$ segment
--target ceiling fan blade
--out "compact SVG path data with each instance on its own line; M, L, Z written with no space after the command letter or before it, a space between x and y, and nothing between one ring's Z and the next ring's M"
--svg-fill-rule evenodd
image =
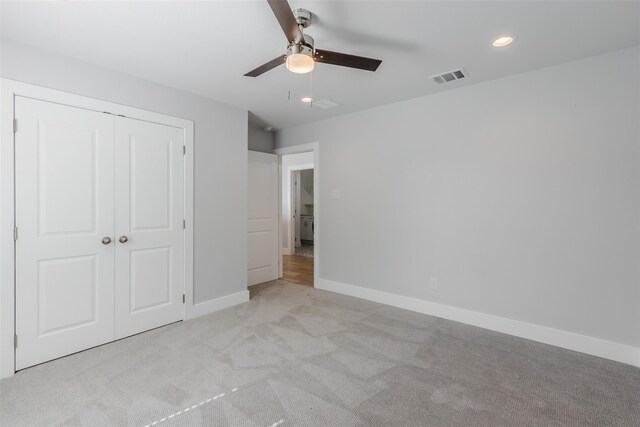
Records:
M244 75L250 77L256 77L280 65L284 64L286 59L286 55L281 55L249 72Z
M371 71L376 71L379 66L382 62L381 60L373 59L364 57L341 53L324 50L316 50L314 57L315 61L318 62L347 67Z
M267 0L267 1L280 25L289 42L293 42L297 44L303 41L303 35L294 16L291 8L286 0Z

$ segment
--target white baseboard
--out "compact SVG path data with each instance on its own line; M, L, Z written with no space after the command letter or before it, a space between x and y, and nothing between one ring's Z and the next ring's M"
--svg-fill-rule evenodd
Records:
M289 248L281 248L281 251L283 255L291 255L291 252Z
M459 322L519 337L620 362L640 367L640 348L579 334L497 316L414 298L337 282L319 278L316 282L315 288L351 296L400 308Z
M189 313L188 319L190 319L209 314L217 311L249 301L249 290L239 292L193 305Z

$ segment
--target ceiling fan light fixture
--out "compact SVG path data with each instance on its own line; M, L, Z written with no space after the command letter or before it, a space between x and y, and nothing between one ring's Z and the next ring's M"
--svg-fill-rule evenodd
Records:
M315 63L314 59L309 55L305 53L294 53L287 56L286 61L286 68L290 71L294 73L301 74L309 73L314 69Z
M313 98L308 96L306 96L301 98L301 102L306 103L311 103L313 102Z

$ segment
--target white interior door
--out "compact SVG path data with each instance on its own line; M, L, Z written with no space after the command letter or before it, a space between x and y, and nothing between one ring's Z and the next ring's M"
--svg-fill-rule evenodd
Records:
M116 155L115 192L117 202L115 222L116 269L115 278L115 338L120 338L183 319L184 269L184 234L183 229L184 207L184 184L183 157L184 135L183 129L121 117L117 117L115 127L115 151Z
M278 155L249 151L248 156L248 286L278 279L279 264L278 221Z
M16 352L16 369L20 369L113 340L114 336L114 241L104 244L102 238L114 239L114 154L113 119L111 115L16 96L15 113L19 126L15 141L16 221L18 237L16 241L16 333L19 337Z

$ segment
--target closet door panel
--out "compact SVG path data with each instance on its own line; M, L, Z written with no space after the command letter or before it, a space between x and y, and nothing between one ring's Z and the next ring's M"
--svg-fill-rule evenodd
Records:
M116 280L116 336L120 338L183 319L184 265L184 241L183 224L184 212L183 129L125 118L117 117L116 122Z
M15 114L20 126L16 136L16 224L18 231L16 246L16 332L19 338L16 353L16 368L20 369L107 342L114 339L114 243L102 244L102 238L113 239L114 221L114 120L110 115L28 98L16 97Z
M278 198L279 156L271 154L249 151L248 156L248 229L247 242L248 248L247 269L247 280L248 286L277 279L279 270L278 213L279 215Z

